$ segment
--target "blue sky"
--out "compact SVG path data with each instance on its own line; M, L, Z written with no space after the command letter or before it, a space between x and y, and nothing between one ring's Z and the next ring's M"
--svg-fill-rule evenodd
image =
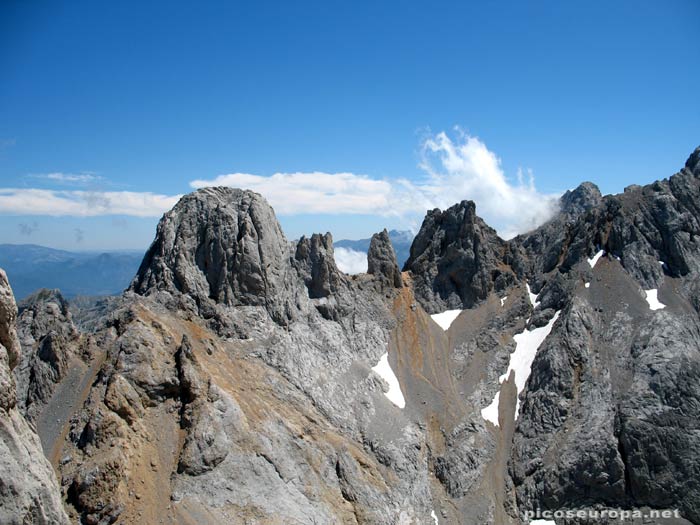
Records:
M604 192L618 192L630 183L644 183L674 174L700 141L700 107L697 103L700 5L696 0L637 1L387 2L207 2L204 6L189 2L5 1L0 6L0 242L30 242L71 249L145 248L151 242L160 213L197 183L246 182L269 196L289 237L328 229L338 238L361 238L383 227L417 227L425 207L473 197L479 210L505 234L525 228L545 217L551 197L587 179L597 183Z

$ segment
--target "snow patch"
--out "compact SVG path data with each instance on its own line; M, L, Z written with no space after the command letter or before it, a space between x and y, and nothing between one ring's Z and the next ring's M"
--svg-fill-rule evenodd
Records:
M500 383L504 381L508 378L511 370L515 371L515 381L518 393L519 395L524 388L531 371L531 367L538 349L550 333L561 312L557 311L550 321L544 326L536 328L530 331L526 329L522 332L513 336L516 343L516 350L510 356L510 361L507 371L499 379Z
M463 310L448 310L438 314L431 315L431 317L443 330L447 331L453 322Z
M435 525L439 525L439 522L434 510L431 510L431 517L434 521Z
M604 254L604 250L600 250L600 251L596 253L593 257L587 260L592 269L595 267L598 261Z
M590 288L590 282L586 282L588 283L585 283L585 288Z
M492 403L485 408L481 410L481 414L483 419L489 421L497 427L499 426L499 422L498 417L499 413L499 409L500 391L494 396Z
M500 302L501 305L502 307L505 303L508 297L509 296L506 296L502 298L501 297Z
M515 371L515 382L517 390L515 420L518 416L520 401L519 397L524 389L531 372L531 367L539 348L551 332L553 327L560 315L561 311L557 311L550 321L544 326L529 330L525 329L513 337L516 343L516 349L510 355L510 360L506 373L499 377L499 384L503 383L509 376L511 371ZM481 411L483 418L498 427L498 410L500 395L500 390L494 398L491 404Z
M389 391L385 393L385 396L398 407L402 409L405 407L405 400L401 390L399 382L392 369L388 361L388 352L385 352L380 359L376 366L371 369L375 372L387 382L389 386Z
M529 283L526 283L526 287L529 299L531 303L535 309L539 307L540 302L537 301L537 299L538 295L532 293L530 288Z
M657 289L652 289L648 290L645 290L646 297L646 301L647 301L651 310L657 310L662 309L666 307L666 305L662 303L658 300L658 293Z
M555 521L551 520L548 520L539 519L535 520L531 520L529 525L557 525Z

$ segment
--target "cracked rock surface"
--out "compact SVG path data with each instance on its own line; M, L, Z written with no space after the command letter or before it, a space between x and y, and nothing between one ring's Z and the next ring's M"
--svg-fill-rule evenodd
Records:
M335 263L330 233L287 240L269 204L255 192L226 188L206 188L187 195L160 221L155 239L128 291L103 304L70 309L57 292L44 291L21 307L19 322L6 285L0 287L2 413L38 446L38 439L18 409L34 421L60 477L60 492L44 459L32 466L45 473L43 493L18 466L11 478L20 494L42 495L38 501L19 498L1 509L18 522L36 509L65 523L59 497L73 521L82 523L419 524L519 525L526 511L594 509L678 509L681 517L657 523L700 524L700 204L700 148L677 174L646 186L632 186L621 194L604 196L589 182L562 195L559 210L545 225L507 241L481 220L472 201L428 212L401 273L386 230L371 237L367 274L345 276ZM439 326L430 315L458 310L450 326ZM535 330L551 330L535 348L526 348ZM46 416L65 406L73 407L50 426ZM386 395L398 384L405 407ZM582 519L556 520L557 525L594 523ZM662 307L647 302L652 289ZM483 410L493 405L496 415L486 419Z
M68 524L68 518L63 508L59 488L52 466L42 453L39 437L17 408L17 396L12 370L20 360L21 350L15 327L17 314L17 309L13 294L4 271L0 269L0 470L2 478L0 485L0 522L8 524L45 523Z

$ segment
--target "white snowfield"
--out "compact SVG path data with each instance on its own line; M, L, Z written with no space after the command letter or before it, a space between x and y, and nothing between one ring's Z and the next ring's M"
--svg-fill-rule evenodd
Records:
M658 289L651 289L646 291L645 289L646 299L651 310L657 310L662 309L666 307L666 305L662 303L658 300Z
M498 427L499 423L498 419L499 411L500 391L495 394L495 395L490 405L481 410L481 415L484 420L489 421L493 424Z
M511 371L515 371L515 381L518 397L516 401L515 420L518 416L520 403L519 396L524 389L531 372L531 367L539 348L551 332L554 325L559 317L561 311L557 311L550 321L544 326L530 330L526 329L513 337L516 343L516 350L511 353L508 368L505 374L499 377L499 384L503 383L509 376ZM491 404L481 411L483 418L498 427L498 411L500 391L495 396Z
M402 409L405 407L405 400L401 390L399 382L388 361L388 352L385 352L380 359L376 366L371 369L379 375L389 384L389 391L384 394L393 404Z
M538 295L532 293L530 288L529 283L526 283L526 287L529 299L531 303L534 308L538 308L540 303L537 300Z
M530 525L556 525L556 522L552 520L535 519L537 520L532 520L530 521Z
M590 282L586 282L588 283L585 283L585 288L590 288Z
M593 257L587 260L592 269L593 268L594 268L599 260L604 254L604 250L600 250L600 251L596 253Z
M437 314L432 314L431 317L444 331L447 331L453 322L463 310L457 310L448 310L444 312Z
M500 302L501 305L502 307L505 303L508 297L509 296L506 296L502 298L501 297Z
M439 525L439 522L434 510L431 510L431 517L434 521L435 525Z

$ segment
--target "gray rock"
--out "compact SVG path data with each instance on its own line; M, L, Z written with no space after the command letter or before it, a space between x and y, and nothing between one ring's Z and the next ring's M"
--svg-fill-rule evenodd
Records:
M700 232L700 151L695 151L678 174L650 185L630 187L621 195L602 197L596 187L587 182L562 197L559 213L538 229L505 242L479 228L478 217L460 223L464 203L445 212L430 211L412 249L408 265L417 298L429 313L451 308L486 309L489 292L513 296L513 284L528 282L540 305L528 315L530 328L545 326L556 310L562 313L548 338L537 352L516 423L509 469L519 509L575 509L602 506L632 508L678 508L689 522L699 522L698 478L697 375L700 352L698 333L700 246L696 243ZM507 360L501 360L498 345L483 344L487 339L467 331L466 341L455 331L458 376L475 379L471 363L483 359L489 347L494 356L482 363L489 377L504 373ZM458 459L438 460L439 478L454 471L459 473L446 479L448 491L454 492L470 477L458 468ZM644 299L644 290L656 288L667 307L658 313L650 310ZM503 289L488 275L503 275L504 267L510 276ZM605 255L593 270L586 261L601 249ZM492 247L481 258L472 245ZM480 386L478 377L476 388L493 395L487 384ZM469 226L455 235L455 224ZM493 335L505 335L501 324ZM465 450L458 458L473 457Z
M390 240L388 232L385 228L383 231L372 236L368 252L368 273L379 277L381 283L385 286L397 288L401 288L403 284L401 273L398 266L395 252Z
M499 238L495 231L476 215L475 204L471 201L464 201L444 211L436 209L428 212L411 247L411 254L404 268L412 273L414 291L423 308L429 313L436 313L449 309L470 308L485 298L492 291L503 291L517 281L515 274L505 263L507 247L506 242Z
M51 464L43 455L38 436L17 409L15 388L12 372L20 357L20 345L16 335L15 326L17 311L13 295L4 271L0 269L0 522L8 524L47 523L68 524L69 520L62 506L60 493Z
M590 182L583 182L575 190L567 190L560 199L560 212L571 217L577 217L587 211L600 205L602 198L601 192L597 186Z
M629 508L677 508L689 522L700 523L698 427L698 373L700 361L697 289L700 252L697 242L700 181L696 151L682 171L669 179L628 189L621 195L604 197L601 202L570 221L561 243L550 243L554 268L531 266L540 285L540 300L564 311L534 361L514 439L510 466L520 508L570 509L602 506ZM651 288L667 291L667 308L657 312L650 311L641 290ZM591 271L584 259L601 249L608 254ZM524 235L519 240L529 257L537 257L536 243ZM580 293L581 279L593 280L590 295Z
M50 290L42 289L28 297L19 304L19 315L17 321L17 330L22 350L21 359L14 371L17 386L19 410L34 424L53 393L56 386L65 376L72 365L72 359L86 357L81 355L82 344L79 332L74 324L68 303L58 290Z
M289 289L289 247L272 209L259 194L230 188L218 187L199 190L182 198L170 212L166 213L159 223L155 241L146 254L136 277L129 289L142 294L163 290L186 294L195 300L200 310L206 312L212 302L232 306L264 306L274 320L283 324L291 319L294 302Z

